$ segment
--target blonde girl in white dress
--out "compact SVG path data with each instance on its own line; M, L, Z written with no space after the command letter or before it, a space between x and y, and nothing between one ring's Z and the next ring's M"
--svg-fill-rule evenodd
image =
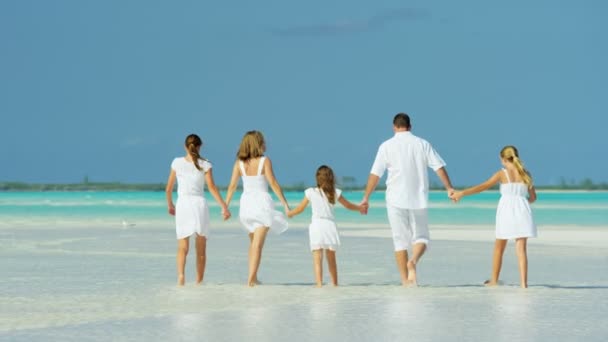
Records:
M309 188L305 190L305 196L298 206L287 214L290 218L303 212L310 202L312 209L312 220L309 228L310 248L313 254L313 263L316 286L321 288L323 277L322 270L323 252L325 250L329 272L334 286L338 286L338 276L336 258L335 253L340 243L334 216L334 207L336 200L341 203L344 207L350 210L362 212L363 208L350 202L341 195L341 190L335 188L335 177L332 169L325 165L321 165L316 172L316 179L317 187L313 188Z
M201 284L203 280L206 262L206 242L209 235L209 210L204 194L204 188L205 182L213 197L221 205L223 218L226 219L230 217L230 213L215 184L213 179L211 163L200 156L201 140L197 135L193 134L186 137L185 144L186 156L175 158L172 163L170 172L166 187L166 196L169 214L175 216L178 245L176 261L179 286L183 286L185 282L185 267L186 259L189 249L189 237L195 235L197 271L196 283ZM175 206L172 198L173 190L176 179L178 187L178 198Z
M290 209L281 188L274 175L272 164L269 158L264 155L266 147L263 135L260 131L249 131L244 136L241 142L234 165L230 184L227 191L226 202L228 206L238 185L239 177L243 183L243 189L240 201L239 217L243 227L248 231L250 241L249 252L249 268L247 284L252 287L260 283L257 277L266 236L269 230L280 233L286 230L288 226L285 216ZM274 209L274 202L268 191L269 184L272 189L284 207L284 214Z
M484 283L489 286L494 286L498 284L504 250L509 239L516 239L516 252L518 259L520 278L520 284L521 288L527 288L528 265L527 252L527 238L536 237L537 231L533 218L530 204L534 202L537 197L530 173L524 168L524 164L519 158L517 149L513 146L505 146L500 153L500 157L504 169L497 171L492 177L482 184L453 193L452 197L456 202L463 197L481 192L499 183L501 196L498 205L496 217L496 237L493 260L493 266L491 278Z

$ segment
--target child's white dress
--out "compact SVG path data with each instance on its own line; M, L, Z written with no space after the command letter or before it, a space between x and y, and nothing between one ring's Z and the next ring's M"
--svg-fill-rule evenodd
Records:
M498 205L496 216L496 239L503 239L528 238L537 236L537 229L533 220L531 208L527 198L528 192L528 186L522 182L511 182L507 171L504 169L508 182L500 185L500 190L501 196Z
M175 208L175 218L177 239L182 239L190 236L195 233L199 235L208 237L210 223L208 206L204 196L205 173L212 168L212 164L205 160L199 159L198 163L202 170L198 170L193 163L186 160L184 157L174 159L171 165L171 169L174 170L177 178L178 196Z
M334 206L329 202L327 197L323 191L319 188L309 188L305 190L305 197L310 201L312 210L312 220L309 226L310 247L311 251L321 249L329 249L335 251L340 244L340 241L334 217ZM335 198L337 202L342 190L336 189Z
M261 157L259 161L259 165L256 176L246 176L244 162L239 160L239 164L242 176L243 190L240 200L240 206L239 217L242 224L249 233L253 233L257 228L264 227L268 227L275 233L281 233L288 229L288 223L284 214L276 210L273 200L268 191L268 183L265 177L262 173L265 157Z

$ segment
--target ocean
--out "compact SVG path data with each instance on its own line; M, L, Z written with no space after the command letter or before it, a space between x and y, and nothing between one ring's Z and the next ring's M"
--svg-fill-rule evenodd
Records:
M399 287L382 192L374 193L367 217L337 206L336 215L342 242L337 254L340 287L313 288L312 260L308 247L309 209L291 221L288 232L268 236L259 273L263 286L246 288L248 238L238 221L238 195L231 205L232 219L222 222L218 205L208 196L212 220L204 285L194 286L194 257L189 255L186 267L186 287L175 287L175 233L172 216L167 215L164 192L0 192L0 341L241 341L308 341L312 340L361 341L448 341L453 340L604 341L608 335L608 192L540 192L533 209L540 236L529 241L529 290L520 290L513 245L509 243L501 275L503 286L488 288L481 285L490 273L494 234L494 216L499 194L493 191L465 198L458 204L451 203L443 192L431 192L429 213L432 241L418 269L419 288ZM304 197L302 192L287 192L286 196L292 208ZM352 202L360 202L361 192L344 192L344 196Z

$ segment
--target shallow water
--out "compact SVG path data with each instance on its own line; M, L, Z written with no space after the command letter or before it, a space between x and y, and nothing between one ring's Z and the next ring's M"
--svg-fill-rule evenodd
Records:
M204 286L194 286L193 255L189 256L186 287L175 287L175 240L173 228L159 225L122 227L83 224L79 227L45 226L5 227L0 230L0 255L2 262L0 273L0 339L13 341L84 340L207 340L214 341L255 340L273 341L348 340L403 340L411 337L419 341L466 340L572 340L603 341L608 334L608 249L603 246L591 248L542 244L532 240L529 246L530 289L519 289L513 245L508 245L501 277L506 285L489 289L480 285L490 272L492 235L482 241L458 241L442 238L434 241L419 267L420 288L399 287L390 238L347 235L358 230L342 226L344 234L338 256L341 287L312 288L312 264L306 229L294 228L279 236L270 235L265 246L260 276L265 285L254 288L245 287L248 239L242 230L229 225L215 227L208 243L208 260ZM435 229L435 236L441 236L441 230ZM579 227L582 235L588 231Z

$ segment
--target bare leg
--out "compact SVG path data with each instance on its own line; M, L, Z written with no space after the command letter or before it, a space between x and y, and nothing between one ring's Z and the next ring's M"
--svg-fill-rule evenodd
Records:
M518 258L518 262L520 275L520 285L523 289L528 287L527 282L528 267L527 252L527 238L517 238L516 241L516 253Z
M492 273L491 278L484 283L485 285L490 286L494 286L498 285L498 280L502 265L502 260L503 256L508 240L496 239L495 241L495 245L493 257L493 262Z
M269 229L268 227L261 227L256 229L253 235L250 246L249 253L249 265L248 286L252 287L258 284L257 278L257 274L260 264L262 251L267 233Z
M338 275L336 257L336 252L328 249L326 250L325 250L328 266L329 271L332 281L333 286L338 286Z
M403 286L409 285L408 280L408 272L407 268L408 256L407 250L403 250L399 251L395 251L395 257L398 269L400 273L402 284Z
M313 268L314 270L316 287L322 287L323 276L322 273L323 250L324 249L319 249L317 250L313 250Z
M407 280L410 285L417 286L416 266L420 259L426 251L426 243L416 243L413 247L412 255L411 259L407 262L407 266L408 276Z
M254 233L250 233L248 234L250 241L250 249L251 251L251 246L253 242ZM262 283L257 279L257 274L255 280L254 278L254 282L257 286L258 285Z
M203 280L205 270L206 262L206 244L207 238L204 236L196 235L196 242L195 240L196 248L197 274L196 284L201 284Z
M177 274L178 278L177 282L178 286L183 286L185 283L185 269L186 257L188 253L189 247L189 237L178 240L177 256L176 258Z

